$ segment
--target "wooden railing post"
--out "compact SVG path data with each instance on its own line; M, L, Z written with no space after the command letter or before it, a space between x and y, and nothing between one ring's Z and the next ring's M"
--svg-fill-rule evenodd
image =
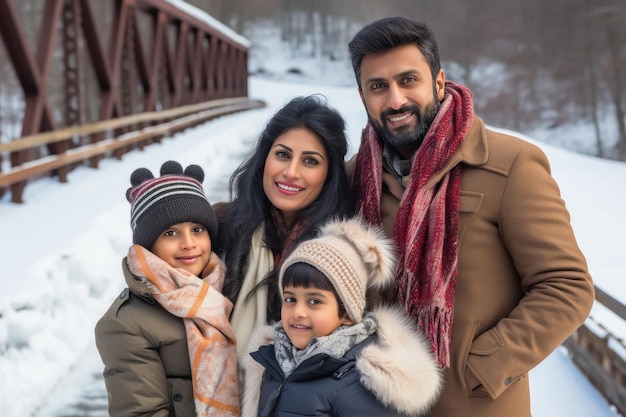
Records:
M74 126L110 120L144 112L157 112L224 98L246 97L237 86L247 82L247 60L233 59L239 55L247 57L248 41L200 11L194 12L178 3L161 0L105 0L96 2L87 0L22 0L0 0L0 35L6 46L10 64L24 95L24 117L15 117L22 122L21 138L0 138L0 145L48 131L55 131ZM63 155L76 145L85 146L107 141L146 126L134 125L95 131L80 137L75 145L72 137L45 143L40 147L23 147L10 153L11 165L15 170L44 156ZM22 7L28 1L44 5L38 16L39 7L32 7L34 19L40 18L35 46L28 42L15 5ZM13 202L20 203L26 183L15 182L10 185ZM64 182L73 166L62 165L44 175L57 175ZM79 160L74 163L97 167L103 155L93 155L83 161ZM141 147L159 138L154 136L132 146ZM146 22L151 23L154 30L141 30ZM115 157L120 157L126 150L118 147ZM172 33L177 38L172 42L167 42ZM154 124L168 122L162 119L150 122ZM55 59L61 53L63 59Z
M0 172L0 188L11 187L12 197L15 202L21 203L23 192L27 182L85 160L99 161L107 157L121 158L122 154L133 148L143 148L144 144L178 132L220 116L255 108L263 107L265 103L258 100L251 100L245 97L216 100L157 112L146 112L114 119L37 134L22 138L18 141L0 144L0 152L10 152L16 154L65 141L76 135L93 135L102 132L121 131L130 126L146 124L145 128L124 133L110 139L75 147L72 151L33 160L26 164L15 166L8 172Z
M623 355L626 351L626 346L623 335L617 336L591 317L565 341L564 345L569 351L573 361L585 376L619 413L626 416L626 361ZM596 286L596 301L602 304L621 319L626 321L626 306ZM615 349L623 350L621 354L617 353Z

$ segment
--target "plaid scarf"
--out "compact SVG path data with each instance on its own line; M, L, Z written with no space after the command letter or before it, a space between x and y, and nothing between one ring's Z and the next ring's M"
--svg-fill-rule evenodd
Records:
M228 320L233 304L220 293L224 278L225 269L216 254L212 253L209 263L202 273L202 279L182 269L174 268L140 245L134 245L130 248L127 258L130 271L136 276L145 278L146 286L157 302L173 315L183 318L186 332L192 372L192 380L197 417L220 416L239 416L239 391L238 386L236 342L234 332Z
M291 341L285 332L282 321L278 322L274 325L275 338L274 342L275 356L286 378L290 376L296 368L306 360L318 354L326 354L334 358L342 358L351 349L363 341L376 332L378 323L373 313L365 311L362 321L353 325L342 325L332 331L329 335L313 338L305 348L300 350L294 347Z
M449 367L450 356L449 349L454 297L457 275L458 216L460 193L461 168L458 162L450 164L451 158L460 146L473 122L473 105L470 91L461 85L447 81L445 88L445 95L438 112L412 162L409 181L402 197L392 230L392 236L399 250L396 274L397 291L396 298L420 330L428 336L434 353L441 367ZM382 192L382 142L377 136L372 126L368 124L363 132L361 145L357 157L352 187L358 209L368 222L377 225L382 224L380 199Z

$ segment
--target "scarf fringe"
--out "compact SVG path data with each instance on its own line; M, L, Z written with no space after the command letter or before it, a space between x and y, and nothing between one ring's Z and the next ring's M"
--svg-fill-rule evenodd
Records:
M437 359L442 367L449 367L449 348L454 296L457 274L458 213L460 196L461 168L459 164L444 171L447 164L461 145L473 122L473 109L471 93L465 86L447 81L445 88L445 95L440 109L413 159L409 181L398 208L391 235L400 249L396 274L397 290L397 300L415 321L420 331L425 332L430 341ZM361 146L357 155L355 172L352 185L358 211L362 213L367 221L375 225L381 225L382 165L383 144L369 123L363 131Z
M430 308L420 310L416 316L417 326L419 329L423 329L430 335L436 336L430 338L431 347L436 356L436 359L442 369L450 366L450 353L448 347L450 343L450 336L452 317L452 310L438 307L428 307Z

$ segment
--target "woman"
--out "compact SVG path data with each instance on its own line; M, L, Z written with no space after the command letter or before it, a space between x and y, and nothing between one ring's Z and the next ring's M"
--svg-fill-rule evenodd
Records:
M280 320L280 297L276 291L279 262L300 242L315 235L317 227L327 219L349 216L348 184L344 164L347 147L344 120L338 112L328 106L320 95L294 98L271 118L261 135L254 151L236 170L230 178L229 187L233 201L214 205L219 220L220 240L217 246L228 268L223 293L236 304L230 319L237 337L238 352L244 352L252 328Z

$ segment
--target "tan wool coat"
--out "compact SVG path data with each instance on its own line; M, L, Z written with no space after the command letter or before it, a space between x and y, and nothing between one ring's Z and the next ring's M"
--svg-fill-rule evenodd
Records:
M454 301L454 314L451 336L451 365L445 372L443 393L431 413L430 417L527 417L531 416L528 372L559 346L587 317L594 299L594 290L585 259L578 246L570 222L570 217L557 185L551 174L547 158L538 147L521 139L486 129L482 120L476 117L463 144L440 175L460 163L462 167L458 251L458 279ZM390 235L404 189L394 175L384 171L381 207L384 230ZM348 164L349 173L354 171L355 157Z

